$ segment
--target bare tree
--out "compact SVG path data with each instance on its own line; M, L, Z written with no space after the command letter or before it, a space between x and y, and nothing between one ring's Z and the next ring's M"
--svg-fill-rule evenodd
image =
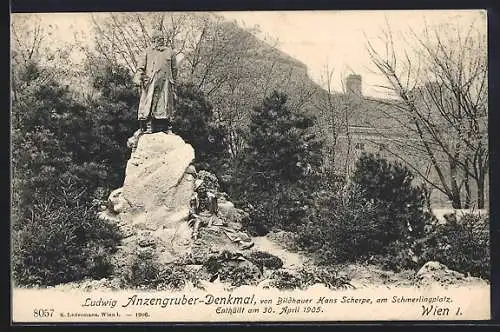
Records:
M52 79L55 79L61 82L69 83L69 79L74 76L74 68L70 57L74 47L71 43L58 41L54 37L54 33L58 28L56 24L50 24L44 23L39 15L35 14L13 14L11 22L11 88L13 99L16 100L20 91L24 89L35 80L42 85Z
M335 77L333 69L326 65L322 74L321 79L324 89L316 94L314 105L318 115L318 125L321 132L322 136L326 138L325 150L326 166L332 167L338 172L348 178L350 174L352 142L350 132L352 102L346 93L343 76L339 78L342 86L342 91L335 91L333 88ZM339 144L342 139L344 144L340 147Z
M411 150L431 163L437 181L423 171L421 167L401 153L402 150L392 152L412 167L430 186L443 193L450 199L454 208L462 208L461 191L465 190L466 206L470 204L470 178L474 179L477 187L477 208L484 208L486 174L488 169L487 126L487 77L486 42L485 33L474 21L466 28L450 25L435 27L426 27L421 35L411 30L407 47L401 52L397 51L392 31L388 27L381 38L384 45L382 49L377 49L371 41L367 43L368 49L372 62L383 75L388 83L385 87L393 92L400 99L391 105L399 111L391 115L408 133L404 142L406 151ZM415 46L413 52L408 45Z
M152 29L158 29L163 32L168 45L179 55L184 52L189 35L189 31L186 27L188 20L192 14L188 13L178 13L162 12L160 13L117 13L95 14L91 14L94 37L95 53L100 57L113 64L121 64L127 68L132 72L136 71L137 59L150 44L150 36Z
M336 96L332 86L334 77L334 70L327 65L326 65L321 78L322 82L326 89L317 99L315 105L320 117L318 120L320 129L323 137L326 137L326 156L327 160L325 160L326 165L331 167L335 164L337 145L339 135L342 130L340 126L341 120L342 122L340 109L342 106L339 102L339 95Z
M136 64L136 58L142 50L149 45L149 31L154 27L161 27L170 44L179 56L179 79L184 82L189 82L202 91L213 106L216 119L229 131L228 142L231 156L237 155L244 143L242 134L246 129L251 111L254 105L272 90L278 89L291 95L290 102L293 108L302 109L310 100L315 90L305 84L306 68L276 49L277 42L262 42L256 36L258 28L246 28L212 13L158 13L154 14L136 13L115 13L103 15L97 14L92 16L95 33L95 56L108 63L124 65L133 72ZM304 74L297 74L302 70Z
M162 30L169 44L178 55L179 63L179 77L181 81L190 82L204 93L213 106L218 120L228 126L235 151L238 144L236 125L239 121L237 112L241 112L243 108L239 105L243 98L241 85L251 80L255 73L248 64L252 47L250 41L253 37L249 32L238 27L233 22L228 22L221 17L210 13L113 13L109 14L96 14L92 16L95 36L95 50L88 55L99 59L110 64L119 64L125 66L133 73L137 63L137 58L150 43L150 31L154 28ZM95 63L99 61L90 61Z

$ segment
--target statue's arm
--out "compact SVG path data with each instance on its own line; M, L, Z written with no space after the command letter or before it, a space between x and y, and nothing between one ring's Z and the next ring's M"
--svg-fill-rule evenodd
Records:
M136 72L133 80L135 84L142 87L144 85L146 73L147 55L146 51L144 54L140 56L138 60Z

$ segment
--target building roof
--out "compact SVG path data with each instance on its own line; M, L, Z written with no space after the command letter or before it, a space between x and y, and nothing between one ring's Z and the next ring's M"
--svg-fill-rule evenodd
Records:
M385 134L393 136L396 135L404 135L407 131L402 121L402 111L399 107L397 100L385 99L366 97L361 96L361 98L351 97L346 94L339 94L334 95L338 105L345 108L348 114L348 126L353 129L358 133Z

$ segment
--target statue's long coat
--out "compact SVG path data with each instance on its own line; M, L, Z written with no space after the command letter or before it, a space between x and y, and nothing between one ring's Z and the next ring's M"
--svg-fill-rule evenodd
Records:
M177 74L177 68L175 56L171 50L165 47L148 48L141 58L139 58L137 70L134 79L135 83L140 85L141 80L145 78L145 88L141 89L141 94L138 115L138 120L146 120L150 114L155 119L166 119L171 118L174 110L174 98L175 78Z

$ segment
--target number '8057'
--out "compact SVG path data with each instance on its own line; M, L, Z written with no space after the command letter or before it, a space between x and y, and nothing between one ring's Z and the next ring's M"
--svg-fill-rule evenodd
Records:
M41 318L52 317L54 312L54 309L34 309L33 312L34 317L37 318Z

